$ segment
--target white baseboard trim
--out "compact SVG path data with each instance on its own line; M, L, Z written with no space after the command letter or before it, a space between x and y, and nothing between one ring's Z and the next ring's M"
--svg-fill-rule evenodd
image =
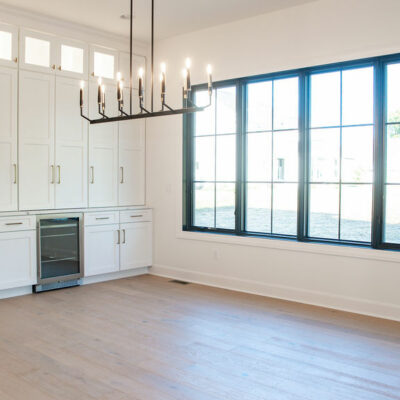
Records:
M130 270L120 271L104 274L81 278L81 285L91 284L96 283L119 279L136 276L146 274L150 271L148 267L139 268Z
M5 289L0 291L0 299L4 299L14 297L30 294L32 294L32 285L28 286L26 286L17 288L9 289Z
M359 314L392 320L400 321L400 306L393 304L374 302L368 300L343 296L334 295L327 293L296 288L280 285L269 284L256 281L245 280L213 274L192 271L179 268L162 265L154 265L149 272L150 274L169 278L178 279L215 287L258 295L286 300Z
M81 278L80 284L83 285L102 282L130 277L147 274L149 273L149 267L144 267L131 270L120 271L113 273L99 275L88 277ZM0 290L0 299L10 298L25 295L32 294L33 292L31 284L30 286L26 286L17 288Z

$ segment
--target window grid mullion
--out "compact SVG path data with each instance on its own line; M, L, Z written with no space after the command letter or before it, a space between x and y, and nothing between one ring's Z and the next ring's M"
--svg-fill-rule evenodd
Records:
M216 201L217 197L217 144L217 121L218 117L217 108L218 90L215 90L215 103L214 108L215 106L214 133L214 228L216 228L216 211L217 205Z
M342 190L342 158L343 154L342 143L342 134L343 112L343 72L344 71L340 70L340 138L339 153L340 151L339 158L339 199L338 222L338 240L341 240L341 214L342 206L341 208Z
M298 168L298 188L297 223L297 240L304 241L306 212L305 203L305 186L306 178L305 173L306 169L305 165L306 155L306 151L305 147L306 141L306 113L305 115L306 107L306 94L307 90L306 85L306 75L302 72L299 76L299 92L298 123L299 147L298 155L299 153Z
M271 135L271 191L270 200L271 204L270 209L270 232L272 235L273 231L273 208L274 204L273 200L274 184L274 140L275 136L274 131L275 126L274 125L274 109L275 105L274 96L275 85L274 84L274 80L272 80L271 83L271 93L272 97L271 106L271 124L272 128Z

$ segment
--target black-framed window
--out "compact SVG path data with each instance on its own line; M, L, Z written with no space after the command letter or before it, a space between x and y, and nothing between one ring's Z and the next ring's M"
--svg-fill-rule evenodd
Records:
M236 152L237 130L236 103L236 86L230 84L229 86L217 88L214 92L212 100L212 106L202 113L198 113L194 116L193 141L193 221L196 226L209 228L235 230L236 176ZM195 92L195 103L201 105L208 103L208 91L199 91Z
M398 89L400 86L400 62L386 64L386 88L385 92L386 94L385 111L384 148L385 154L384 177L384 186L383 190L384 194L384 214L383 241L387 243L394 243L400 245L400 92Z
M348 244L381 248L400 249L400 89L400 55L386 56L238 79L216 83L211 107L202 113L190 114L184 117L184 230L207 231L253 236L260 236ZM193 98L198 105L208 102L206 85L198 85L193 88Z
M372 233L371 227L372 213L373 155L374 112L373 105L374 66L363 67L339 69L334 71L313 73L309 75L310 99L309 148L310 160L308 186L308 236L317 238L371 243Z
M246 93L245 170L245 178L244 227L247 232L296 236L297 232L298 152L299 134L298 130L299 126L299 81L298 76L274 79L249 83L245 86Z

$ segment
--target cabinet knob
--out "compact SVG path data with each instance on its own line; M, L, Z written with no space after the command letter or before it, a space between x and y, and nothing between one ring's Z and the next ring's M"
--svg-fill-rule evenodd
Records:
M54 64L50 67L54 70L56 69L56 65Z
M94 72L92 72L91 75L93 78L95 76Z
M59 71L63 70L62 69L61 64L58 68Z
M12 60L16 63L18 62L18 57L16 57Z

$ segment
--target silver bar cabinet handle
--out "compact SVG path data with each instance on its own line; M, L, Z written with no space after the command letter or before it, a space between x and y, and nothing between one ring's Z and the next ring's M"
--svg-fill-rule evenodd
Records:
M54 184L54 165L51 165L51 179L50 183L53 184Z
M61 184L61 166L59 165L57 166L58 172L58 184Z
M7 223L4 225L10 226L17 225L21 225L24 223L20 222L17 222L13 223Z
M94 166L92 166L90 167L91 171L91 184L94 184Z
M120 230L117 230L118 239L117 240L117 244L120 244L120 237L121 239L120 234Z
M127 230L123 229L123 244L126 244L126 231Z
M13 165L14 171L14 179L13 183L16 184L17 184L17 164L14 163Z
M120 167L121 171L121 179L120 183L123 184L124 182L124 167L122 166Z

